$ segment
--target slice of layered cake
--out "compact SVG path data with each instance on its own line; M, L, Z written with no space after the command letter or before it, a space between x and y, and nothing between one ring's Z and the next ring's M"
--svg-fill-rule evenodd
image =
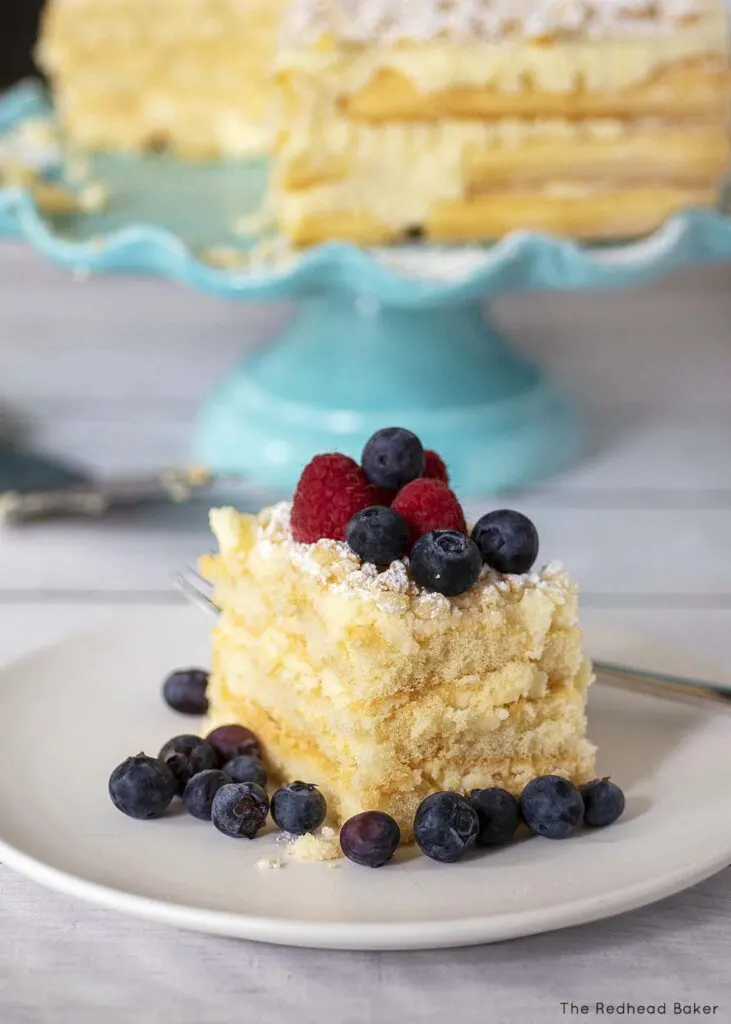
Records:
M248 155L263 151L268 143L267 111L270 100L269 67L285 0L49 0L37 58L50 77L61 124L71 142L89 149L133 151L164 147L191 159Z
M585 703L593 672L582 652L575 586L557 565L532 571L538 543L531 523L516 513L499 512L482 519L468 538L460 506L445 481L421 476L404 486L374 484L355 462L342 456L319 456L306 469L292 505L283 503L254 516L219 508L210 515L220 552L202 559L203 572L215 583L215 601L223 611L214 632L209 696L211 725L244 724L260 737L270 769L285 781L300 779L320 786L336 823L364 810L383 810L396 818L405 837L411 837L415 810L431 792L501 786L517 794L535 776L558 773L580 784L594 777L594 749L586 738ZM428 462L415 470L428 473Z
M284 116L280 129L273 200L283 231L299 245L337 238L378 244L417 234L438 241L491 240L519 228L544 230L580 239L597 240L643 235L683 208L714 205L727 161L728 51L726 14L720 0L419 0L294 0L294 10L276 62Z

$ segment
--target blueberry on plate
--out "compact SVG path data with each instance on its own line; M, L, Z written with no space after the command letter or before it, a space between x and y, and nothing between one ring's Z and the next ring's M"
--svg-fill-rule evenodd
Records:
M528 572L535 562L539 549L539 540L537 531L530 519L518 512L510 510L498 510L483 516L477 523L472 532L472 538L477 545L484 561L495 571L505 574L522 574Z
M443 792L430 795L420 805L415 815L414 830L416 842L424 854L431 859L444 863L451 863L460 860L475 843L479 830L479 821L477 813L468 800L454 792Z
M519 804L516 798L503 788L494 787L471 791L469 799L478 816L479 830L476 842L478 846L488 847L506 845L512 841L519 826L521 818Z
M262 787L266 787L268 780L266 767L260 759L252 755L240 755L225 763L223 770L230 778L230 780L237 783L252 782Z
M219 726L206 737L208 743L212 746L218 757L219 765L223 765L234 758L242 755L261 756L261 745L256 735L250 730L238 724Z
M203 771L218 767L216 753L208 742L195 735L182 735L173 738L162 747L158 756L160 760L168 764L176 779L177 785L177 793L182 796L187 784L193 776Z
M370 811L361 813L349 819L343 826L340 832L340 845L345 856L350 860L362 866L377 868L384 865L391 860L401 841L400 829L396 821L387 813Z
M271 806L272 818L281 830L294 834L306 834L318 828L326 818L327 810L326 800L315 785L297 781L279 789L273 794Z
M565 839L581 825L584 815L584 803L580 791L573 783L559 776L548 775L539 777L528 783L521 794L520 803L521 812L524 820L531 832L549 839Z
M482 558L476 544L469 538L456 530L437 530L426 534L419 539L412 550L410 564L412 576L417 585L425 589L435 591L448 597L457 596L471 589L478 580L482 567Z
M169 806L177 791L177 781L169 766L157 759L140 754L127 759L112 772L108 786L111 799L117 809L128 816L136 819L149 820L162 816Z
M201 820L211 821L213 799L218 791L232 780L226 773L217 769L208 769L193 776L187 784L183 794L183 802L188 812L194 817Z
M361 466L369 482L379 487L389 490L397 490L423 475L426 463L424 449L419 439L412 432L402 428L393 427L380 430L371 437L364 448L361 459Z
M600 828L608 826L617 821L623 813L625 808L625 797L621 788L606 778L595 780L581 787L580 791L584 802L584 823L591 828Z
M385 506L371 506L355 514L347 526L346 539L349 546L363 561L377 565L389 565L406 553L409 541L409 528L404 518L397 512Z
M211 819L215 827L228 837L253 839L263 826L269 811L269 799L265 790L254 783L228 783L220 788L215 795L213 801Z
M204 715L208 709L207 691L208 683L208 673L201 669L191 668L174 671L166 679L163 686L163 695L166 702L172 709L186 715Z

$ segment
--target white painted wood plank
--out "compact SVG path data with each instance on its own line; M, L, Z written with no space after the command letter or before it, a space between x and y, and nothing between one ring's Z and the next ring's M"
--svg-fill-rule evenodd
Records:
M678 273L650 287L613 293L582 293L570 295L532 295L500 299L496 306L501 324L531 357L544 364L590 405L610 405L623 402L682 409L729 407L728 383L731 378L731 349L728 326L731 321L731 271L726 265Z
M49 349L88 350L92 348L114 350L121 337L125 345L147 353L152 342L156 350L186 346L197 349L207 343L207 333L230 332L231 344L238 344L238 334L260 334L260 324L275 323L291 314L286 303L267 304L245 301L225 301L156 277L125 275L94 276L79 282L69 270L52 266L23 244L0 239L0 285L3 295L0 325L3 350L10 346L23 350L30 344ZM129 330L131 323L139 329Z
M9 397L65 399L68 405L80 401L128 398L199 398L255 344L274 335L292 313L286 309L259 310L259 316L252 316L248 305L231 303L225 318L207 306L190 316L184 305L176 309L175 292L160 297L167 315L163 317L153 298L138 306L132 282L127 282L128 292L110 302L93 291L93 285L73 292L73 305L77 314L86 314L85 303L96 316L68 324L58 314L32 323L29 295L24 309L18 312L18 328L8 322L6 310L0 308L0 388ZM147 316L148 308L157 309L157 316ZM61 343L51 344L51 338L61 338Z
M531 488L538 501L544 492L552 494L586 492L610 507L624 502L626 492L640 492L636 499L641 502L643 492L648 502L661 507L673 505L673 492L682 493L683 501L694 495L701 506L704 502L703 490L715 493L706 500L727 502L731 496L731 403L727 415L714 422L703 422L700 415L687 422L678 423L677 410L648 410L640 406L623 407L611 412L587 411L586 428L589 434L587 451L582 459L541 486ZM666 492L653 499L653 492Z
M581 614L587 651L593 658L619 661L629 666L684 676L700 678L731 686L731 645L728 640L731 629L731 609L693 608L676 609L668 608L599 608L586 603Z
M652 604L659 600L691 606L703 594L717 603L731 602L731 569L729 558L727 509L685 511L578 509L570 511L543 507L528 499L520 505L535 520L542 538L541 561L560 559L592 597ZM187 508L162 508L146 513L139 512L98 522L43 524L7 530L0 536L0 590L35 591L39 590L168 591L174 570L211 547L203 504ZM486 506L471 502L467 510L473 515Z

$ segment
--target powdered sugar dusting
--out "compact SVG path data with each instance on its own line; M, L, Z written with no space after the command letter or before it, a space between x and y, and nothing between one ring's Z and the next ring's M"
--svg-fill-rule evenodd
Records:
M396 43L405 39L426 40L441 38L464 41L476 38L489 39L519 37L538 39L584 34L592 38L621 35L666 34L677 29L678 24L701 15L704 0L417 0L294 0L287 30L288 37L294 41L309 40L325 32L346 42L365 43L371 42Z
M565 604L567 594L575 587L558 562L553 562L541 570L514 576L502 575L484 566L477 585L465 594L453 599L419 588L410 577L408 558L397 560L385 569L362 562L346 543L326 539L313 544L301 544L293 540L290 525L291 503L283 502L261 512L258 521L257 550L262 558L270 557L275 549L285 548L291 563L322 585L336 593L356 595L375 601L381 610L395 614L402 614L411 611L419 618L428 620L448 615L458 615L476 606L496 607L502 603L515 600L526 590L536 590L545 593L558 605Z

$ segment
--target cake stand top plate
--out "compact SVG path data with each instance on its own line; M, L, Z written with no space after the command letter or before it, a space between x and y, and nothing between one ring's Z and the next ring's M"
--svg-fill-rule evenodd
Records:
M296 255L271 244L264 258L259 237L236 235L235 226L261 209L267 169L265 161L188 164L167 155L146 157L96 156L91 162L92 176L109 187L109 200L102 211L53 216L40 211L28 189L0 188L0 234L22 237L49 260L85 272L144 272L161 275L209 293L232 298L287 298L339 288L369 295L389 305L427 308L501 293L628 286L660 276L679 267L731 258L731 223L720 211L692 210L673 218L651 236L625 245L586 247L567 240L527 231L515 232L493 246L438 247L416 243L397 247L364 249L349 244L330 243ZM0 98L0 160L15 147L15 159L42 162L48 175L61 175L63 152L30 152L22 130L30 122L54 117L47 96L37 82L24 82ZM252 253L237 266L217 266L210 253L223 248Z

